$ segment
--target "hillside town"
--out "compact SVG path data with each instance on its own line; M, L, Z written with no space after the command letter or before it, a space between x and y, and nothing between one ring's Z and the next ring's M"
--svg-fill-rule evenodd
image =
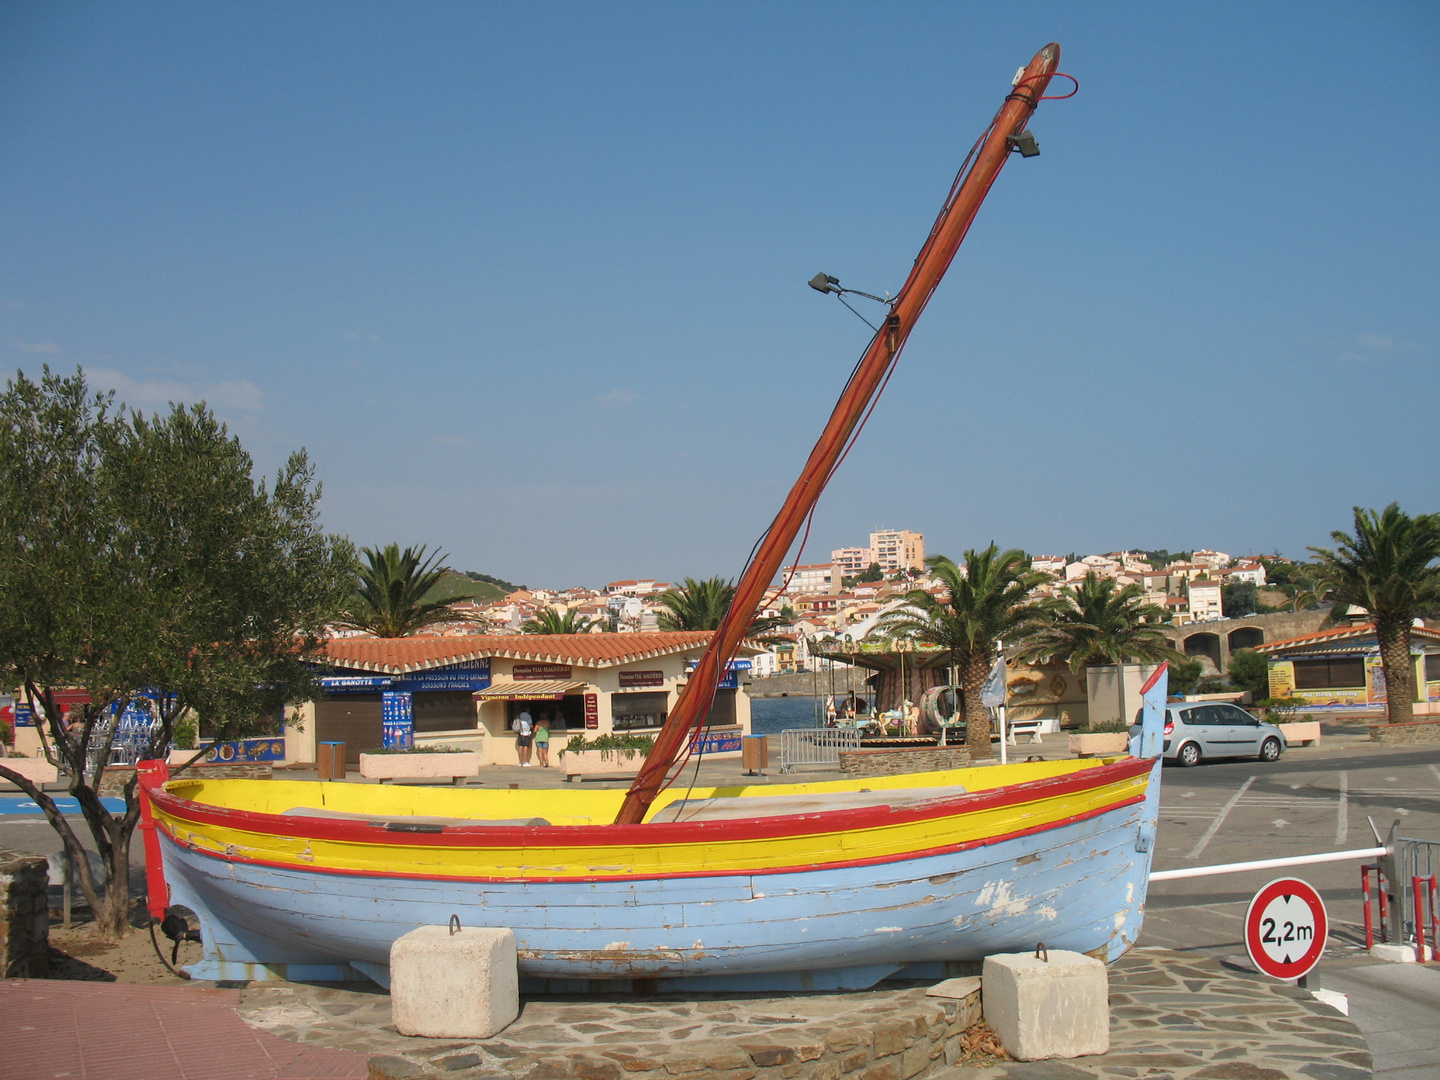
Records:
M863 640L916 589L941 598L945 587L928 572L925 534L903 529L878 529L869 534L867 545L834 548L829 561L787 565L767 592L758 617L767 621L769 650L753 658L755 677L809 669L808 642L833 638ZM1057 597L1089 575L1141 590L1141 604L1164 611L1163 623L1176 627L1269 610L1287 609L1305 600L1303 564L1280 556L1235 556L1209 548L1178 552L1129 550L1083 555L1032 555L1030 568L1049 579L1034 590L1037 597ZM464 599L452 604L453 618L426 631L444 636L521 634L540 631L538 620L549 613L589 632L636 633L660 630L666 613L665 596L678 584L649 577L614 580L597 589L578 585L561 589L516 588L493 600ZM337 627L336 637L362 633Z

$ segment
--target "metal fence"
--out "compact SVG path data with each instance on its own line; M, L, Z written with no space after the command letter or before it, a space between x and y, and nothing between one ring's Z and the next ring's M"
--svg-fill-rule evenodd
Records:
M860 732L854 728L807 728L783 730L780 734L780 769L783 774L803 765L822 766L838 770L840 751L845 750L860 750Z

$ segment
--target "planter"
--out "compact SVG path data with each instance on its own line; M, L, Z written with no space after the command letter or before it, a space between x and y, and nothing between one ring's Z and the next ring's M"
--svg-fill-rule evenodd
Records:
M645 752L637 750L590 750L575 752L566 750L559 755L559 764L567 781L574 781L582 776L597 775L632 774L638 772L645 758Z
M1068 747L1070 752L1082 757L1097 756L1106 756L1124 753L1128 747L1128 734L1124 732L1092 733L1071 734L1068 738Z
M479 755L474 751L456 751L458 752L403 754L359 754L359 771L362 777L375 779L382 783L388 780L449 778L453 784L459 784L469 777L477 776L479 772Z
M1320 723L1316 720L1306 722L1294 722L1276 725L1284 735L1289 746L1308 745L1318 745L1321 737Z
M36 784L42 786L47 783L55 783L58 779L58 769L44 758L17 758L7 757L0 760L0 764ZM0 781L0 785L8 789L18 789L18 786L6 781Z

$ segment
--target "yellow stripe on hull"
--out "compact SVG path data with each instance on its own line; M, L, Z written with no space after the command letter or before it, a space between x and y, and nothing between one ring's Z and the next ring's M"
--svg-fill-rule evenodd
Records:
M473 843L457 830L416 836L413 842L394 842L400 834L379 832L374 842L316 838L317 819L288 816L247 827L194 820L183 808L156 805L156 817L178 842L224 857L323 872L383 874L471 880L640 877L748 873L897 859L926 850L985 842L1092 814L1145 795L1147 771L1106 784L991 807L977 806L917 820L884 821L904 814L866 811L866 825L839 828L820 819L807 829L794 818L776 820L775 834L725 838L735 822L646 827L685 835L680 842L606 843L597 830L594 843L585 842L586 826L608 822L624 795L618 791L473 791L276 781L175 781L166 786L169 793L208 808L274 815L303 806L398 821L410 816L446 816L488 819L543 817L559 828L503 826L506 842ZM1099 766L1100 762L1072 761L1019 764L892 777L799 784L692 790L691 798L798 795L860 790L919 790L963 784L972 796L1016 784L1066 776ZM670 792L655 803L655 812L684 794Z

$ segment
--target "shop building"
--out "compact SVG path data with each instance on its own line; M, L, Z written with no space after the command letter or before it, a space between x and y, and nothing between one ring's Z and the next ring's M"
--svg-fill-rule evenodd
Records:
M1258 645L1255 650L1268 658L1269 695L1274 698L1291 698L1304 703L1304 709L1353 712L1385 712L1388 698L1383 666L1373 623L1324 630L1301 637ZM1412 660L1414 664L1415 714L1425 715L1440 711L1440 631L1416 626L1411 631Z
M407 726L415 744L456 746L478 751L484 764L514 764L518 760L511 723L521 710L550 723L552 753L561 752L571 737L620 732L656 735L712 635L706 632L335 639L327 643L323 698L299 707L300 725L287 731L286 760L314 761L318 742L345 742L348 761L387 742L387 726ZM742 678L756 649L745 647L723 680L707 719L707 754L739 753L741 736L750 732L750 709Z

